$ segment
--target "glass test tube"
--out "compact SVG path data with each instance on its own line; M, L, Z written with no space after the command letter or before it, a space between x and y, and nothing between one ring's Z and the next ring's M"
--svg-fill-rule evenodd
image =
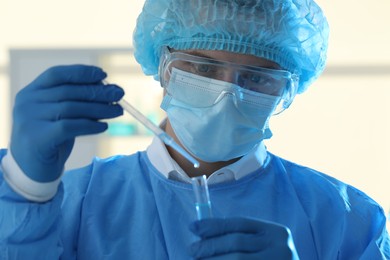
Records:
M195 200L196 198L195 204L197 215L198 220L199 220L212 217L211 203L208 189L207 180L205 175L200 176L191 178L193 188L195 195Z

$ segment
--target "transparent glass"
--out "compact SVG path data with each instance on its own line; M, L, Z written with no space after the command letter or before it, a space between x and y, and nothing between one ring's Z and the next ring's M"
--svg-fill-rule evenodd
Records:
M193 188L195 196L195 206L198 220L199 220L212 217L211 203L208 189L207 180L205 175L200 176L191 178Z
M196 75L173 67L171 75L170 82L166 88L167 93L176 100L196 108L203 108L212 106L217 103L225 97L230 96L233 100L237 108L241 108L247 111L253 111L260 114L260 108L275 108L281 99L276 96L272 96L244 89L234 84L201 76Z
M220 81L229 82L239 87L238 94L230 92L240 99L238 101L247 101L256 103L256 99L262 94L280 97L280 101L275 113L279 113L284 109L288 108L296 94L299 80L298 76L286 70L271 69L267 68L244 65L202 57L180 52L170 52L166 46L163 50L160 66L160 79L162 87L167 88L168 84L171 79L173 70L178 69L211 80L216 80L213 83ZM218 98L226 92L226 89L221 88L220 92L208 96L204 101L204 106L210 106L218 102Z

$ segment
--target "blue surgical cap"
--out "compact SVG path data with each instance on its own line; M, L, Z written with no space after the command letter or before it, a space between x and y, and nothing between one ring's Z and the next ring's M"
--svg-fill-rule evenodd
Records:
M284 69L299 75L299 82L298 93L302 93L322 72L325 66L329 31L327 20L319 6L313 0L146 0L142 11L138 18L133 37L136 60L140 63L145 74L152 75L157 79L161 47L166 46L179 50L197 49L204 50L219 50L252 55L274 61Z

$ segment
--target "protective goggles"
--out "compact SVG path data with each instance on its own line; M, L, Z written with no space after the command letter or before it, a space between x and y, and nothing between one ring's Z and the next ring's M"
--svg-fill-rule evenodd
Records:
M211 106L216 103L221 99L221 95L229 94L228 92L235 96L238 102L246 102L256 104L256 99L261 100L260 96L267 95L281 98L273 114L278 114L288 107L292 102L297 92L299 77L289 71L273 69L244 65L202 57L180 52L172 52L166 47L164 47L160 63L159 71L161 84L169 94L172 94L168 88L168 84L172 74L172 70L176 69L213 80L230 82L238 87L232 90L222 89L217 93L210 95L203 100L203 107Z

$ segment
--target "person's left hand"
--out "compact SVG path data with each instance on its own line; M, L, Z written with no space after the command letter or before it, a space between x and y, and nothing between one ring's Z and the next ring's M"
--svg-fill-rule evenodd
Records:
M193 243L190 248L190 255L196 259L224 260L239 259L299 259L298 255L295 249L291 233L288 228L278 224L254 219L244 218L231 218L225 219L215 218L211 218L193 222L190 226L190 230L195 234L200 237L200 240Z

